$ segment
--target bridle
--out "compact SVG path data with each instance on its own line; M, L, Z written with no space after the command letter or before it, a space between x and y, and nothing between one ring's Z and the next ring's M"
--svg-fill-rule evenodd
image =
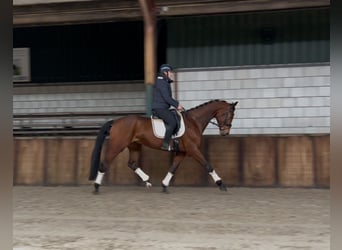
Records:
M229 129L232 125L230 122L229 124L227 123L229 111L230 112L234 111L232 110L230 106L227 111L222 115L226 116L224 118L223 124L221 124L214 122L210 121L208 122L216 126L221 130L224 130L224 127L229 127Z

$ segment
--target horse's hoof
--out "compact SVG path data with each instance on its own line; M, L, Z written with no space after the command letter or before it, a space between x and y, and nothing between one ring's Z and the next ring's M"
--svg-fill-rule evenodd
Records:
M151 188L152 186L152 184L148 181L146 181L145 184L146 184L146 188Z
M94 183L94 189L93 194L99 194L99 189L100 185L96 183Z
M169 192L167 188L168 187L162 184L162 193L170 194L169 193Z
M216 183L221 191L227 191L227 187L225 186L221 180L217 181Z

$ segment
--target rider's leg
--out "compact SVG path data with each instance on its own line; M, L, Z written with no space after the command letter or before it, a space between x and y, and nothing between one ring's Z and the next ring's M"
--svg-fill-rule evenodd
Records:
M164 137L163 142L161 149L166 150L172 150L170 145L170 141L172 136L173 130L171 126L169 125L171 124L165 124L165 127L166 129Z
M166 130L165 133L162 146L161 149L171 151L172 149L170 146L170 142L172 135L172 134L175 129L177 125L177 123L174 116L170 110L168 109L156 109L155 112L158 116L159 117L164 121Z

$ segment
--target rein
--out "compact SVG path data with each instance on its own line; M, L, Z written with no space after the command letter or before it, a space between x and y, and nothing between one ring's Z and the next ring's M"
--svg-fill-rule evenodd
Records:
M227 124L227 122L228 114L230 110L228 110L224 113L225 117L223 123L223 125L221 125L215 122L211 121L208 122L216 126L220 129L225 126L231 127L233 125L231 124Z

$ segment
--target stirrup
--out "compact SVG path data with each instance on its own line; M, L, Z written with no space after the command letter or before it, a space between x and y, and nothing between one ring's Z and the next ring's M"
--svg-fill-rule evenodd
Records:
M170 146L172 145L165 146L166 145L161 146L160 150L161 148L162 150L171 152L174 151L174 148Z

